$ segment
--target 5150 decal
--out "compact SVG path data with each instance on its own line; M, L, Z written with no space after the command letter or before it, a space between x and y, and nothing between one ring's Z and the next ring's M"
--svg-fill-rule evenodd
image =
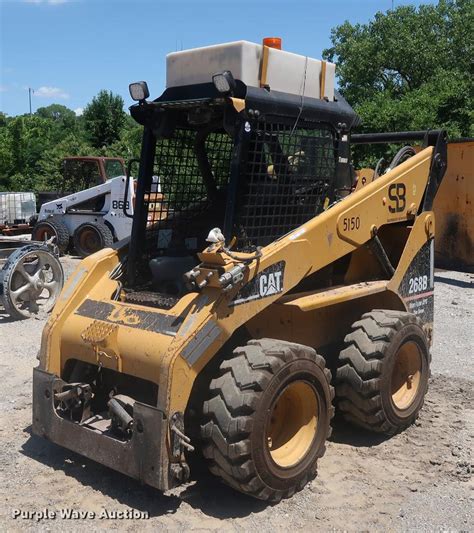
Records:
M360 227L360 217L358 216L354 216L352 217L344 217L343 220L343 231L349 231L358 230Z

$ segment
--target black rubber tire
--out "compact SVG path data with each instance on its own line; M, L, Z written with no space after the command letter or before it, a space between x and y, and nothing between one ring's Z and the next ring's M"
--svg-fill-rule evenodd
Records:
M428 386L431 359L428 342L420 320L412 313L390 310L376 310L363 314L361 319L353 324L351 331L345 338L345 348L340 352L335 382L336 388L336 405L338 410L348 422L374 432L391 435L408 427L416 418L423 405ZM421 359L420 381L415 395L408 406L400 411L392 400L391 381L397 353L400 347L408 341L414 341L418 347Z
M58 248L61 255L65 255L70 243L70 237L69 232L65 224L60 219L53 217L36 223L32 231L32 240L41 242L45 240L45 236L49 238L54 235L56 239L55 243Z
M114 242L113 234L110 228L102 222L86 222L77 227L73 235L73 243L76 253L83 258L88 256L104 248L112 246ZM94 232L97 240L98 246L93 248L89 248L82 243L81 242L81 234L85 231L90 231Z
M325 443L331 432L330 422L334 414L332 403L334 391L330 383L332 374L325 368L325 360L310 347L273 339L251 340L247 345L234 350L232 356L221 363L218 377L212 380L209 389L210 397L203 405L203 421L201 425L201 435L203 442L202 453L207 460L210 471L232 487L244 493L263 500L275 502L290 497L305 486L316 475L317 461L325 452ZM294 465L283 468L273 461L265 441L266 428L273 403L283 390L293 381L304 381L305 385L310 385L318 400L318 419L315 435L308 450L300 461Z

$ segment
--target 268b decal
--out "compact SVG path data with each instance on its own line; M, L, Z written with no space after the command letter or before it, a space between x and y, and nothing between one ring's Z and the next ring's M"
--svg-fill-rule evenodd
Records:
M409 295L416 293L422 292L422 291L427 289L428 287L428 278L427 274L422 276L415 277L409 279Z
M422 246L414 258L400 284L399 291L405 301L408 310L421 318L423 322L428 323L433 322L434 286L434 241L432 238Z

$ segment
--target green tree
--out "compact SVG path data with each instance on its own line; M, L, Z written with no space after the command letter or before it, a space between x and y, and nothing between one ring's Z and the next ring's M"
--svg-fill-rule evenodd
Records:
M12 162L11 139L7 127L7 117L3 115L4 122L0 124L0 191L6 191L9 187L9 177L12 167Z
M107 155L122 157L126 159L139 158L143 131L143 127L135 122L128 114L126 117L125 124L120 133L120 138L107 149Z
M7 117L5 126L0 125L0 190L21 191L40 191L61 189L62 174L61 169L61 163L63 158L70 155L93 155L100 150L94 150L84 137L83 131L74 123L67 124L72 117L66 113L66 121L48 115L36 114L30 116Z
M139 156L142 129L123 110L123 99L106 91L101 91L88 105L84 116L77 117L73 111L62 105L56 104L40 108L32 116L26 115L10 117L0 112L0 191L29 191L62 190L62 159L68 156L116 156L130 158Z
M84 111L83 117L85 129L92 145L96 148L101 148L110 145L119 139L122 127L124 126L126 114L123 109L124 102L121 96L115 95L110 91L101 90L86 107Z
M81 127L74 111L63 105L57 104L53 104L48 106L38 108L34 115L43 119L47 120L51 127L50 136L50 142L53 146L59 143L67 136L72 133L72 134L84 136L84 132L79 131Z
M9 147L9 167L7 164L6 173L10 178L10 188L13 190L36 190L36 182L41 172L41 166L40 162L42 155L52 142L52 137L53 125L51 121L34 115L32 116L21 116L15 117L8 121L5 134L5 141Z
M63 175L62 162L65 157L72 156L88 156L101 155L83 138L73 132L64 132L64 137L60 142L51 145L42 153L39 163L40 170L37 176L35 191L45 191L50 190L59 191L63 190Z
M71 129L75 128L76 122L76 117L75 112L63 105L57 104L53 104L48 106L38 108L35 114L43 118L47 119L51 119L58 127L66 129Z
M473 135L473 93L472 70L474 20L471 0L440 0L437 5L403 6L386 13L377 13L369 23L353 25L347 22L333 29L331 35L332 47L323 52L325 59L336 62L340 91L362 118L362 131L397 131L415 129L446 128L451 138Z

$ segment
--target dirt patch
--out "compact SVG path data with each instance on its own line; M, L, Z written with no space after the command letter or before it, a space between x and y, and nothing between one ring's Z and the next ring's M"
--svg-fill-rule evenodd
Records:
M120 474L30 434L31 408L31 369L34 364L43 322L34 320L12 323L0 313L0 375L2 382L0 407L0 529L10 531L30 529L58 531L71 528L78 531L116 529L131 531L136 529L262 531L297 529L308 530L333 530L416 529L420 531L473 529L473 457L474 424L472 368L459 368L459 364L472 348L469 298L470 278L455 273L454 284L441 283L452 299L437 299L437 317L443 317L443 324L437 324L434 371L424 408L415 424L402 433L389 439L369 435L336 420L333 434L325 455L319 464L319 475L306 489L276 506L253 500L226 487L205 472L194 472L193 482L167 494L162 494ZM451 325L459 332L454 344L456 357L439 347L450 345ZM36 521L38 512L56 512L57 516ZM31 518L12 517L16 510L31 514ZM79 513L95 513L96 518L76 518ZM148 513L149 519L140 519L136 513ZM70 518L61 518L61 512L70 514ZM69 272L74 263L67 263L66 268ZM461 305L450 304L456 298Z

